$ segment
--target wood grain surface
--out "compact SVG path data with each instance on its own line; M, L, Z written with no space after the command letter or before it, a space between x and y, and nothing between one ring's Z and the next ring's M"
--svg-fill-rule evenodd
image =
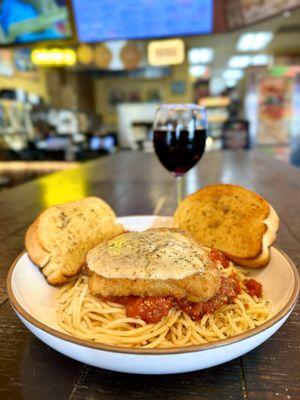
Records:
M0 388L0 399L49 399L60 400L69 399L102 400L144 399L257 400L300 400L300 337L299 304L284 326L270 340L243 357L211 369L185 374L165 376L141 376L122 374L98 369L78 363L59 354L35 338L21 323L12 310L7 297L5 282L8 268L22 249L24 234L31 221L45 208L58 203L91 195L100 196L110 204L119 216L153 214L172 215L176 207L175 185L174 178L160 165L155 156L151 154L124 152L84 164L77 168L53 174L0 193ZM281 223L277 244L300 266L300 170L258 152L217 152L207 154L199 164L187 174L184 185L186 194L192 193L201 186L220 182L240 184L261 194L268 199L280 215Z

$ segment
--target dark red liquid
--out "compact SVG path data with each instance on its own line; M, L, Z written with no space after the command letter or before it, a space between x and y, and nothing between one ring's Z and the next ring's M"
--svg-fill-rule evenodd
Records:
M166 169L174 173L174 175L178 176L182 175L192 168L197 163L204 153L206 140L206 129L199 129L194 131L182 130L180 132L164 130L154 130L154 139L153 137L155 151L160 161Z

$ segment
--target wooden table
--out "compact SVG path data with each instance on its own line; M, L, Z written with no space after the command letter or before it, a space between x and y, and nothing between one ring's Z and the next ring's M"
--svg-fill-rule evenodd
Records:
M129 375L102 370L78 363L61 355L38 340L23 326L12 310L6 294L5 281L8 268L14 259L23 248L23 239L26 228L41 210L53 204L90 195L99 196L109 202L119 216L134 214L151 214L172 215L176 206L175 181L151 154L124 152L85 164L79 168L56 173L1 193L0 198L0 252L1 256L0 273L0 399L53 399L57 400L70 399L164 399L219 399L279 400L300 399L300 356L299 307L276 335L247 355L223 365L203 371L171 376L143 376ZM280 215L281 223L278 245L289 254L296 264L300 265L300 170L275 160L263 154L252 152L224 152L207 154L196 168L189 172L186 178L185 187L187 193L193 192L202 185L220 182L241 184L260 193L270 201Z

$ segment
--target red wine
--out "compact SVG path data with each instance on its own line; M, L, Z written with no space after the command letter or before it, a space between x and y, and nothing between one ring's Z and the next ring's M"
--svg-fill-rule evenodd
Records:
M154 139L153 137L155 151L160 161L166 169L174 173L175 176L179 176L184 174L194 166L200 159L204 153L206 140L206 129L198 129L194 131L188 131L186 128L178 132L174 130L154 130Z

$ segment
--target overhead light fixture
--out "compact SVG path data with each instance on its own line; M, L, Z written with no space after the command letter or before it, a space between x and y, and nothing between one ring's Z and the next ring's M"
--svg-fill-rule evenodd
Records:
M244 75L244 72L240 69L228 69L223 72L223 76L225 80L237 80L241 79Z
M267 32L263 31L261 32L249 32L241 35L238 41L237 46L237 50L242 52L249 51L258 51L263 49L266 48L273 38L274 36L273 32Z
M202 47L198 48L191 48L188 52L188 60L190 64L208 64L212 62L213 60L214 54L214 50L211 48L205 47Z
M180 64L184 61L185 57L185 45L182 39L170 39L166 40L153 41L148 44L148 61L151 66L164 66Z
M76 52L70 48L54 48L50 49L46 48L38 48L31 51L31 59L32 63L36 65L47 66L71 66L77 63L77 59Z
M228 67L231 68L246 68L250 65L251 61L251 56L247 55L242 55L240 56L234 56L229 59L228 63Z
M271 56L267 54L258 54L254 55L239 55L233 56L229 59L228 63L228 67L231 68L236 69L242 69L246 68L250 66L264 66L269 64L271 59Z
M251 61L251 65L256 66L265 66L269 64L271 60L271 56L267 54L259 54L252 56Z
M226 82L226 86L229 88L232 88L236 86L238 82L238 81L233 79L229 79L224 82Z
M194 65L189 67L189 74L194 77L198 77L196 78L202 77L208 74L208 67L204 65Z

